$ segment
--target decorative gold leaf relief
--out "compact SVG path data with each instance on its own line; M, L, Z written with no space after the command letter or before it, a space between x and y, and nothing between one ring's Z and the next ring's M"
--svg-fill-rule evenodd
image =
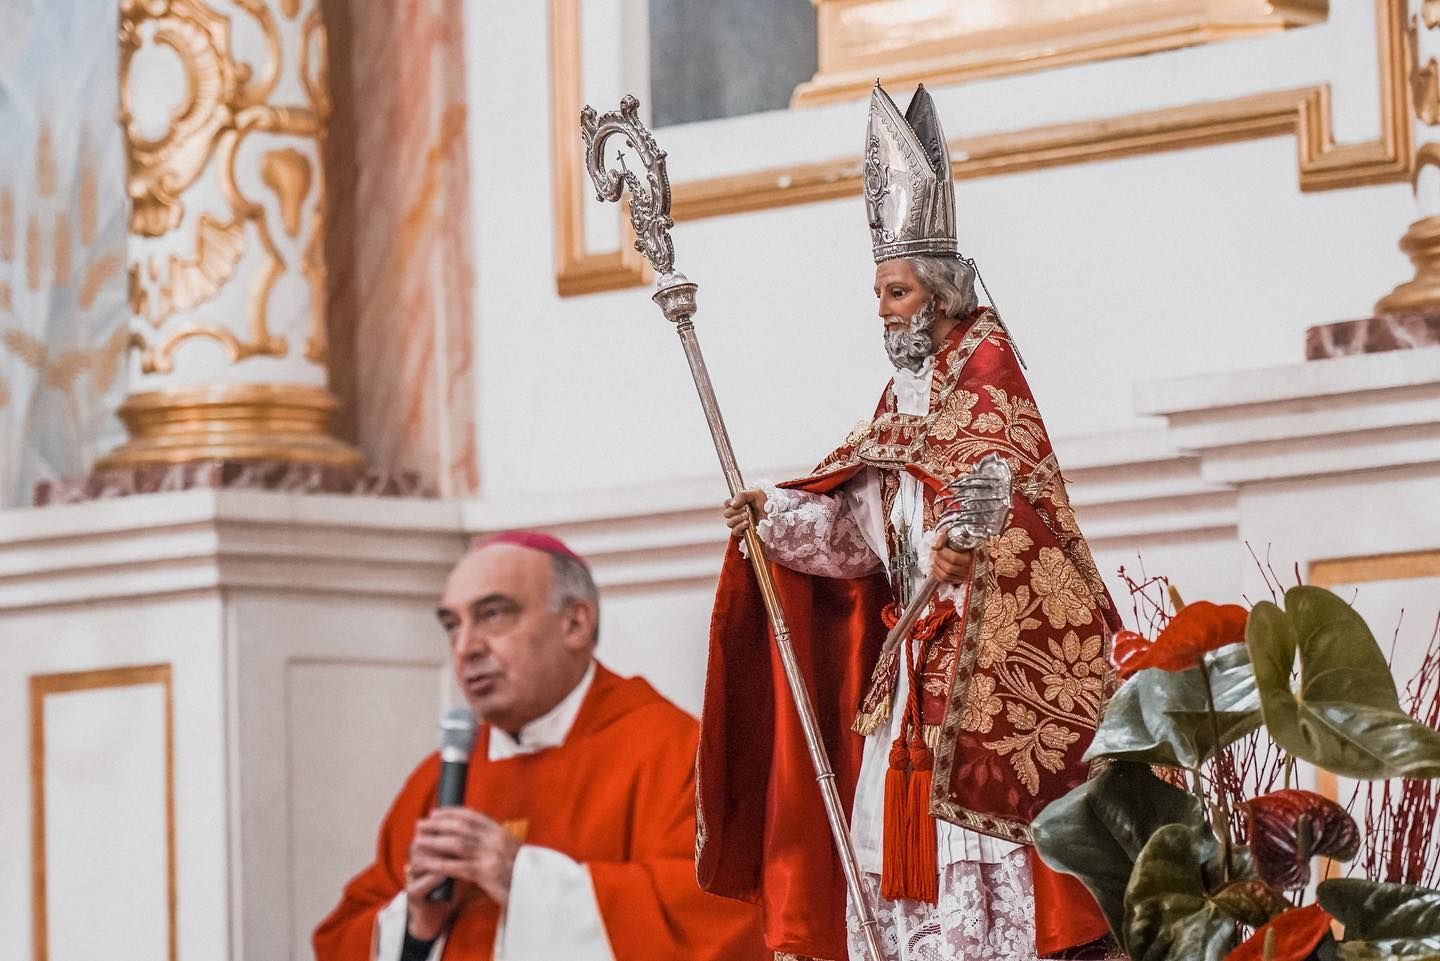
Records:
M55 214L54 231L54 249L53 254L52 285L56 287L68 286L70 279L71 255L71 239L68 216L63 212Z
M47 386L68 393L73 387L75 381L90 365L92 358L89 351L70 351L62 354L51 364L45 368L44 379Z
M36 148L35 171L35 187L40 196L51 196L56 192L58 185L58 171L54 153L53 143L48 122L42 121L39 128Z
M1424 64L1420 63L1419 36L1420 30L1417 18L1412 17L1407 30L1411 61L1410 82L1415 115L1428 125L1440 124L1440 66L1432 55ZM1433 26L1427 16L1427 25Z
M44 261L41 230L38 220L32 213L27 222L26 243L26 278L27 288L33 292L40 290Z
M141 279L140 264L131 264L127 276L127 303L131 314L135 316L146 316L148 312L149 295Z
M152 325L158 328L177 311L188 310L212 298L233 276L245 250L243 222L221 223L207 214L200 216L196 228L195 258L189 260L173 255L169 258L169 282L160 288L152 304L153 310L145 314Z
M210 327L192 324L178 326L168 340L156 347L145 345L143 339L139 341L143 349L141 360L141 371L148 374L174 372L174 352L185 341L193 339L210 339L219 343L232 364L253 356L284 356L288 351L288 344L285 338L271 338L264 343L254 344L243 343L229 330L220 326Z
M106 342L94 352L91 368L91 384L96 393L103 394L108 390L114 379L131 339L127 324L121 324L112 333Z
M322 366L328 362L328 335L326 327L327 303L326 268L324 256L324 222L322 210L318 209L314 212L310 237L301 262L301 270L308 283L310 295L311 332L307 339L304 350L305 359Z
M95 162L87 160L82 171L79 187L79 230L81 243L88 246L94 243L98 234L98 172Z
M120 272L124 265L123 257L117 253L112 253L90 263L83 276L77 292L77 304L83 310L88 310L94 305L104 285L111 277Z
M43 342L26 332L17 328L12 327L6 329L0 336L0 342L8 352L32 369L42 373L48 364L48 351Z
M7 186L0 189L0 262L8 262L13 260L15 252L14 201L12 189Z
M267 151L261 162L261 181L274 192L278 200L284 228L291 237L297 237L300 228L302 207L311 187L311 165L306 155L292 148Z

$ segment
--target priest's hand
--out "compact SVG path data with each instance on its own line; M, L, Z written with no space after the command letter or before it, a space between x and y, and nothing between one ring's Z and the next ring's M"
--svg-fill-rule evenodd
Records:
M418 824L416 836L410 851L410 866L415 872L426 875L433 874L473 885L502 908L507 904L516 856L521 843L495 820L468 808L447 807L436 809ZM411 931L419 938L424 932Z
M954 584L966 583L970 575L973 551L962 551L950 546L944 538L939 538L933 548L931 560L931 569L941 581Z
M447 874L418 869L414 863L406 864L405 890L407 901L407 915L406 924L408 934L415 939L428 942L437 939L460 903L459 894L454 894L446 901L430 902L426 897L447 878ZM412 844L410 856L415 857L415 848Z
M764 489L750 488L742 491L724 503L723 517L733 536L741 537L750 526L752 515L757 520L765 518L767 497Z

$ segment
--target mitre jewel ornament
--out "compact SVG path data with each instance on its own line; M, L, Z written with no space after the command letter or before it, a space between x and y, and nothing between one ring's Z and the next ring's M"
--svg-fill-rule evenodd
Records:
M902 257L935 256L958 256L953 180L948 149L934 101L923 85L918 87L904 115L877 81L871 95L865 153L864 190L875 263Z

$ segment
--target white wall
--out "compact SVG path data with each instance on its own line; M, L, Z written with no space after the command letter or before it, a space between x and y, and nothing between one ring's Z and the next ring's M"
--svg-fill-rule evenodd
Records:
M1395 244L1416 210L1406 184L1303 194L1298 189L1295 138L1283 137L961 182L957 188L963 247L975 255L1030 364L1030 378L1064 463L1071 436L1134 427L1131 393L1135 382L1298 361L1306 326L1367 315L1374 301L1411 273ZM546 4L474 5L468 33L476 222L480 263L476 281L479 429L486 497L607 487L712 474L713 456L674 337L643 289L561 299L554 288L547 89L536 68L547 60ZM742 464L751 475L816 460L871 408L887 376L873 306L868 238L859 197L679 224L675 231L678 266L701 285L698 327ZM937 91L949 136L1005 131L1329 82L1339 139L1370 140L1380 131L1373 3L1332 4L1329 23L1279 35L978 83ZM859 102L695 124L658 131L675 181L858 155L866 104ZM623 84L614 30L586 36L586 100L612 110ZM592 23L595 9L619 0L581 0ZM586 187L591 222L602 215Z

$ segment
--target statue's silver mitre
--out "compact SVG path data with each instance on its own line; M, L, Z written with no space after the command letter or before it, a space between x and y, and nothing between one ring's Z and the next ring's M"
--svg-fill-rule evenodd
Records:
M922 84L918 87L904 116L877 81L871 95L865 153L864 190L875 262L914 256L957 256L954 191L948 148L933 100Z

